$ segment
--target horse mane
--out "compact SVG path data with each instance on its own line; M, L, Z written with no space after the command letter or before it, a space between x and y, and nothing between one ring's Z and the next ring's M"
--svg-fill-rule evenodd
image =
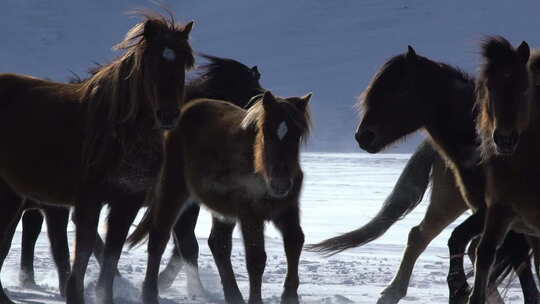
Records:
M80 101L87 106L86 117L86 128L85 141L83 149L83 167L87 168L100 161L114 136L119 141L121 146L125 146L126 133L140 117L142 110L158 102L155 90L151 85L152 81L143 72L143 59L148 42L144 37L144 30L146 22L151 22L164 30L179 32L183 30L184 26L176 24L171 13L169 18L151 10L138 10L131 13L144 19L129 30L123 40L112 48L116 50L125 51L122 55L108 64L98 66L91 71L92 75L87 79L80 83L79 87ZM187 70L194 65L194 57L191 48L187 45L185 65ZM105 139L109 133L109 138Z
M486 59L484 65L488 65L494 63L504 63L506 60L511 59L516 57L515 51L513 46L508 40L501 36L486 36L481 42L480 46L481 50L482 57Z
M403 53L392 57L386 61L376 73L364 91L358 96L356 108L359 110L363 107L367 107L366 100L369 99L375 84L379 84L385 80L383 79L396 73L393 71L402 69L412 63L409 63L405 53ZM466 84L471 85L474 89L475 81L473 76L459 68L445 63L434 61L420 55L416 55L415 61L422 65L436 68L449 78L459 80ZM449 85L453 85L453 83L449 83Z
M291 121L300 129L300 137L301 143L305 143L311 131L312 125L311 115L309 109L306 109L303 113L294 105L286 101L282 98L276 96L276 102L286 108L284 112L288 114ZM249 103L253 105L246 111L246 114L241 123L242 128L245 129L253 128L259 131L263 131L262 125L266 119L266 115L262 100L264 93L254 96Z
M208 63L198 66L196 70L198 77L190 81L186 86L186 101L204 97L204 98L223 99L223 91L227 91L228 88L223 86L223 82L222 79L229 77L244 77L242 69L248 71L251 69L239 61L233 59L213 56L200 53L198 55L208 61ZM236 100L227 100L241 107L246 108L248 104L244 104L240 101ZM266 91L262 88L260 88L260 93Z

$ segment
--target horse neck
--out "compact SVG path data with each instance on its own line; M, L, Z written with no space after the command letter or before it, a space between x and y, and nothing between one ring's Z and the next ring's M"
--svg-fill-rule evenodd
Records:
M476 137L474 106L474 84L471 80L458 77L452 73L445 71L447 73L442 73L438 72L434 75L426 75L427 93L423 97L425 104L431 104L432 108L431 112L428 116L425 128L431 137L446 156L457 163L470 162L472 158L477 159L476 152L478 144Z

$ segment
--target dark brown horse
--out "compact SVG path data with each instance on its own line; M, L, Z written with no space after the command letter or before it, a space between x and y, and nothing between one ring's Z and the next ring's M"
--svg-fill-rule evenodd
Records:
M224 102L213 100L198 100L184 107L178 128L166 136L166 153L151 213L129 239L135 244L149 234L148 251L149 255L147 271L143 287L143 300L145 304L158 304L157 277L160 261L172 227L178 215L187 205L190 196L196 198L214 213L212 232L208 242L214 256L221 278L227 303L245 303L235 280L230 258L232 234L236 221L240 223L244 239L247 266L250 283L249 303L262 303L261 288L266 259L264 247L264 221L272 221L283 235L288 265L288 271L282 296L282 303L298 303L297 291L299 284L298 265L304 238L299 219L299 198L303 177L299 162L300 143L308 136L310 121L307 107L311 94L302 97L278 98L267 91L263 96L258 96L255 104L247 111ZM207 122L201 126L200 121Z
M362 148L372 153L378 152L395 141L415 131L423 128L427 131L434 146L453 171L467 205L474 209L481 209L484 204L483 194L484 172L478 164L479 156L474 122L475 116L473 111L475 86L473 78L454 68L418 55L409 46L409 51L405 54L397 56L388 61L375 77L363 96L364 116L356 134L356 138ZM454 234L449 242L452 257L449 281L451 301L459 301L466 292L466 283L463 268L463 255L466 247L460 244L467 244L472 236L458 237ZM462 199L458 198L454 204L450 199L437 207L443 212L432 212L432 216L438 216L438 221L447 225L465 211ZM356 234L363 232L359 230L323 243L318 247L331 252L347 248L356 242ZM523 282L530 282L524 288L525 298L535 300L538 295L532 276L529 266L527 271L519 272ZM510 250L514 255L512 260L519 264L525 259L529 247L525 245L521 250ZM465 239L455 247L456 239ZM481 229L481 216L476 216L472 219L480 219L479 224ZM426 231L425 235L431 238L431 233ZM524 238L515 234L513 238ZM454 278L454 273L458 273L458 278ZM391 296L388 303L393 303ZM439 225L432 225L438 229Z
M194 72L198 76L185 85L186 102L199 98L211 98L229 101L241 107L245 107L253 96L260 94L265 91L259 83L261 75L256 66L249 67L235 60L206 55L200 55L209 62L199 67ZM28 209L22 218L23 228L21 254L21 269L19 275L19 280L24 287L36 287L33 268L34 247L40 232L43 221L42 211L47 221L47 228L51 245L51 251L58 269L59 277L59 289L62 294L70 267L69 262L69 255L66 234L69 212L66 208L34 203L28 205ZM188 284L188 291L196 294L204 291L197 272L198 246L194 231L199 211L199 206L194 204L184 212L174 228L174 240L177 246L173 249L171 258L166 268L159 276L160 289L165 289L171 286L185 262L191 266L186 268ZM103 265L103 243L98 236L94 252L99 264ZM85 81L77 76L70 80L70 83L80 83ZM99 66L89 72L93 75L99 70Z
M194 61L188 38L192 22L183 27L159 15L145 14L145 20L132 28L117 48L125 51L121 57L99 69L95 75L80 84L63 84L26 76L11 74L0 74L0 139L3 147L0 151L0 194L3 210L0 221L3 244L0 259L4 260L9 248L14 230L22 209L21 196L49 204L74 207L74 216L77 226L74 264L66 286L67 303L84 303L83 290L84 273L95 242L99 213L104 202L110 205L109 224L104 255L104 264L98 280L97 298L99 303L112 303L112 284L117 264L128 229L146 195L146 189L152 185L161 162L162 148L162 129L172 129L179 118L179 106L184 102L184 88L185 70L193 65ZM11 303L2 290L1 301Z
M486 173L486 217L483 233L477 249L477 259L475 265L475 279L474 288L468 302L472 304L480 304L485 302L485 290L496 251L511 228L538 236L540 232L538 198L540 194L537 183L540 172L540 164L538 157L540 150L540 113L538 106L540 89L537 85L540 75L535 73L540 61L538 54L531 61L531 71L527 68L530 52L529 46L524 42L516 49L503 37L494 37L486 40L482 46L484 62L478 81L478 95L477 100L480 111L477 124L481 145L482 158Z

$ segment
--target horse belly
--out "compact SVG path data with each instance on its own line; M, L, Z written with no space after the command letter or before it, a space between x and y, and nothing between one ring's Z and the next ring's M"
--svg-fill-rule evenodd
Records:
M53 169L39 168L30 168L22 166L17 168L3 168L1 177L14 191L23 196L39 201L45 201L52 204L71 205L73 201L77 187L77 176L73 174L72 170L64 168L57 167Z
M24 106L31 107L31 103L23 103L3 109L5 113L0 120L0 178L8 184L19 194L39 200L57 204L71 204L79 181L81 145L80 122L76 111L65 111L61 113L55 113L56 108L50 109L44 108L38 111L30 111Z

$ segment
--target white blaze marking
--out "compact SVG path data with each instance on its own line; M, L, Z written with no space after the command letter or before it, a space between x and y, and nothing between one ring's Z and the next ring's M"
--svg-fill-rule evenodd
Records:
M171 49L167 47L165 48L164 48L162 56L165 60L170 61L174 61L176 58L175 52Z
M288 131L288 129L287 125L285 121L284 121L282 122L281 122L278 128L277 133L279 140L282 140L284 138Z

